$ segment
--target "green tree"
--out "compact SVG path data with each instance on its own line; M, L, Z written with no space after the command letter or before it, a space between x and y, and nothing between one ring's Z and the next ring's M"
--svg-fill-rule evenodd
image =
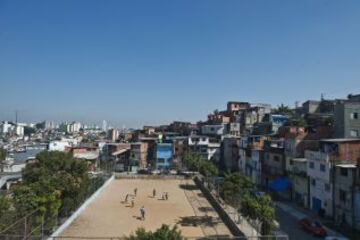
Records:
M241 204L239 211L242 215L248 218L259 221L261 225L261 235L270 235L275 226L274 222L275 220L275 211L271 203L272 203L271 197L267 195L259 197L254 197L249 194L245 194L242 199Z
M13 211L11 211L11 203L9 198L5 196L0 196L0 231L2 231L4 227L6 227L9 223L13 221L14 217Z
M239 205L240 203L241 197L246 194L250 191L254 189L254 185L250 179L246 176L237 172L235 173L229 173L225 174L224 182L222 188L221 194L225 201L231 205L235 206L235 207Z
M26 126L24 128L24 135L29 136L32 134L34 134L36 131L36 129L32 127Z
M294 114L294 110L289 107L290 106L284 105L282 102L282 104L277 107L278 108L273 109L273 111L272 112L276 114L280 114L289 116L293 116Z
M183 161L188 170L193 171L199 171L202 160L203 162L203 157L199 154L192 151L187 151L184 155Z
M181 240L186 239L181 235L181 231L177 229L176 225L172 228L171 228L167 225L163 224L160 228L155 231L156 232L147 231L143 228L140 228L135 231L135 234L131 235L126 239L131 240Z
M216 166L210 161L206 160L202 160L200 163L199 172L205 176L208 177L216 176L218 174L218 170Z

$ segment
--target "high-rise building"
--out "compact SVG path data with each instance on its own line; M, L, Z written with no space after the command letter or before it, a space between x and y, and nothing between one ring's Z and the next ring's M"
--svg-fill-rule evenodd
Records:
M106 120L103 120L102 126L102 130L106 132L107 130L107 124Z

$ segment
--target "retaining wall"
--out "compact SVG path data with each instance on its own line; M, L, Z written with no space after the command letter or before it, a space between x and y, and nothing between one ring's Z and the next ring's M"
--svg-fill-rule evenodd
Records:
M204 187L203 183L201 181L198 177L194 177L194 181L199 188L210 203L217 212L222 220L226 225L234 236L245 237L244 233L240 231L240 230L237 225L231 218L228 214L222 207L220 204L209 191L208 189Z
M54 238L59 237L64 230L68 227L86 208L89 204L95 200L100 194L114 179L114 175L113 175L93 194L70 216L51 236L46 240L51 240Z

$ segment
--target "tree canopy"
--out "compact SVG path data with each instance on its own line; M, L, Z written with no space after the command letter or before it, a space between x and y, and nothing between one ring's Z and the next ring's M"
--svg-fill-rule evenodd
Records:
M177 229L176 225L172 228L171 228L167 225L163 224L160 228L155 231L156 232L147 231L143 228L140 228L135 231L135 234L129 235L131 236L126 239L131 240L181 240L186 239L181 235L181 231Z
M189 151L185 153L183 160L188 170L193 171L198 171L205 176L214 176L218 174L218 170L216 166L210 160L204 159L204 158L201 154L191 151Z
M45 222L45 226L50 232L56 221L57 217L65 217L69 215L98 187L103 183L103 178L98 178L90 179L88 172L88 164L84 161L74 159L71 153L57 152L53 152L43 151L36 156L36 160L32 163L27 164L23 172L23 182L13 188L10 195L12 197L5 199L0 199L0 212L5 211L15 219L19 219L27 214L35 211L39 218L44 218ZM5 215L0 214L0 222L1 223Z

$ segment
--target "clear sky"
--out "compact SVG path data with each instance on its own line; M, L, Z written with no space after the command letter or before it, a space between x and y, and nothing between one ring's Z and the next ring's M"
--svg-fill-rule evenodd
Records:
M317 0L247 0L177 0L133 0L95 1L89 0L33 1L0 0L0 120L14 119L14 109L20 110L20 121L55 120L77 120L89 122L99 122L104 119L117 126L137 127L146 124L168 123L173 120L187 120L194 121L206 118L207 113L217 109L223 109L228 99L254 102L266 102L276 105L282 103L293 105L295 101L303 101L307 99L319 99L322 92L327 98L344 97L349 93L360 93L360 1L340 0L327 1Z

